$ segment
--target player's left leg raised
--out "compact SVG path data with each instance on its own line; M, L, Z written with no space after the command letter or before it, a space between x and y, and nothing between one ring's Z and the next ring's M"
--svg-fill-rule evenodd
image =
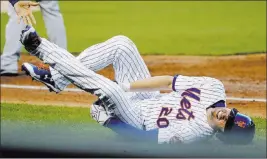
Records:
M128 109L135 106L129 100L126 96L124 91L114 82L102 76L87 68L77 59L74 56L64 49L59 47L43 38L40 38L32 27L27 27L23 32L21 36L21 41L27 51L29 51L32 55L36 56L43 61L48 64L60 73L67 79L75 85L80 88L92 94L97 95L101 99L105 99L106 103L107 109L111 109L122 120L138 128L142 128L142 121L140 112L130 111L132 110ZM116 107L113 106L116 105Z

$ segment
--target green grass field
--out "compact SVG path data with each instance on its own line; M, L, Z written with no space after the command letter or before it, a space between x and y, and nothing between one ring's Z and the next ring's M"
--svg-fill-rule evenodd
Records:
M157 157L158 156L168 156L175 157L179 156L196 157L202 156L219 157L262 157L266 156L266 119L253 117L256 125L256 136L252 145L245 145L239 146L229 145L225 145L219 142L215 139L200 144L186 145L176 144L178 145L157 145L124 138L120 135L118 135L109 129L101 126L90 118L89 113L89 108L71 107L41 106L22 104L13 104L1 103L1 145L32 148L44 150L50 149L50 150L82 152L85 151L97 152L100 154L115 153L120 154L120 156L133 154L144 157L146 155Z
M15 104L1 103L1 121L11 121L24 122L29 124L40 123L52 124L61 125L69 125L89 124L91 128L88 129L99 129L111 133L109 129L104 128L94 121L89 115L89 108L73 107L68 107L46 106L39 106L23 104ZM254 117L255 124L257 125L256 133L258 138L266 138L266 119Z
M131 38L137 45L142 54L169 54L204 55L221 55L245 52L266 52L266 1L216 1L196 2L172 1L166 2L162 1L154 2L141 2L137 1L129 2L84 2L80 1L70 2L65 1L60 3L61 10L64 16L66 28L67 28L68 46L69 51L74 52L79 52L91 45L105 40L115 35L123 34ZM34 13L38 23L36 27L41 36L46 36L44 24L40 12ZM4 37L5 25L8 19L7 14L1 14L1 53L5 42Z
M67 128L68 131L73 132L77 134L82 135L90 133L94 135L99 134L96 136L103 136L107 138L114 138L115 134L110 130L101 126L96 122L89 116L89 108L62 107L54 106L41 106L22 104L15 104L1 103L1 121L2 127L1 131L7 134L15 130L20 131L23 133L27 127L32 126L36 129L41 129L42 131L46 131L52 128L58 129L59 131L63 128Z

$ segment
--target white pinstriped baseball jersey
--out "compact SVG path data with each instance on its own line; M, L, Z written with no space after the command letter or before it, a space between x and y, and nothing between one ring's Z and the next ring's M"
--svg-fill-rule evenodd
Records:
M218 80L213 78L205 77L191 77L179 75L174 78L173 83L173 92L166 94L160 95L153 99L149 99L142 103L142 107L146 108L144 115L146 129L149 130L159 128L159 143L163 143L165 142L170 143L172 139L177 138L180 142L187 143L193 141L200 140L213 135L214 133L213 129L208 125L206 113L206 108L212 105L221 100L225 101L225 92L223 84Z
M96 95L101 99L107 99L106 103L110 105L115 105L114 112L121 120L137 128L141 129L150 130L155 128L159 128L159 143L165 142L169 143L177 138L183 142L189 142L212 134L213 130L208 126L206 114L206 108L211 105L220 100L225 100L225 93L222 83L215 79L204 77L193 77L179 76L174 79L173 86L174 92L167 94L160 94L159 92L133 93L126 93L114 82L94 72L112 64L115 71L115 80L122 83L129 82L151 77L149 72L134 43L128 38L124 36L116 36L102 43L94 45L85 50L76 58L66 50L61 48L54 44L44 39L35 51L31 53L52 67L50 69L54 80L58 88L62 90L71 82L78 87L92 94Z

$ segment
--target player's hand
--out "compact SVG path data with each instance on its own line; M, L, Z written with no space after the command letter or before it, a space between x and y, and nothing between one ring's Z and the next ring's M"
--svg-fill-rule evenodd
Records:
M36 23L36 21L32 13L31 7L33 6L37 6L40 4L36 2L26 1L20 1L16 3L15 2L14 8L17 14L18 18L18 22L19 24L22 18L23 20L26 25L31 25L32 27L32 21L35 25Z

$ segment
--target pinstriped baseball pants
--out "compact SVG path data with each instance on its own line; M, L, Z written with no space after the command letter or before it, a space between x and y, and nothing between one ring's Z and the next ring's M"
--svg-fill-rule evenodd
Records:
M144 119L142 117L142 108L134 102L153 97L160 92L136 93L126 93L114 82L94 72L102 69L109 65L113 66L115 74L115 80L119 82L131 82L150 77L150 74L134 43L128 38L124 36L116 36L106 41L92 46L83 51L78 57L75 57L67 51L50 42L45 39L43 39L40 45L33 54L38 56L43 61L51 66L51 70L52 76L58 88L62 90L71 82L78 87L90 93L108 97L112 103L116 104L115 112L118 117L123 121L136 127L142 129Z

